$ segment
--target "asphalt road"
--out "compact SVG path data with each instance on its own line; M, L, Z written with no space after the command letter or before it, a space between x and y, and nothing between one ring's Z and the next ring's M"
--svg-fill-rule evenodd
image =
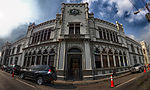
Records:
M8 73L0 70L0 90L150 90L150 72L144 73L138 73L132 74L122 77L115 79L114 80L115 87L113 88L110 87L110 80L104 81L97 83L93 84L81 85L72 85L58 84L56 83L52 84L40 85L40 86L36 84L36 82L29 79L26 79L24 80L17 77L19 76L11 77L11 74Z
M8 73L0 71L0 90L35 90L35 88L29 86L23 83L19 82L19 79L17 79L10 76L12 75L8 75Z
M148 73L145 73L142 75L136 78L132 78L135 80L130 80L130 82L124 84L116 89L117 90L126 90L124 89L129 90L150 90L150 72L146 72ZM128 81L129 81L129 80L128 79Z

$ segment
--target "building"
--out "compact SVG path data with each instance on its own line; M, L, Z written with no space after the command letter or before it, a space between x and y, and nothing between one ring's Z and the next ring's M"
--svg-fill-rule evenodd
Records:
M7 59L2 58L1 61L4 64L18 64L24 67L27 67L31 65L37 65L41 64L54 66L57 70L57 75L58 79L67 80L79 80L94 79L98 79L112 74L114 68L118 74L128 72L128 68L132 65L139 63L143 64L143 55L141 51L142 49L140 43L126 36L124 32L123 25L118 23L114 24L94 17L94 13L89 13L88 3L62 3L61 14L56 14L56 19L51 20L35 25L35 23L29 25L28 30L26 36L19 40L9 45L9 47L5 44L1 52L5 52L8 48L11 51L7 57ZM5 57L4 53L1 57ZM4 61L7 60L7 63Z
M144 57L144 64L147 64L145 65L150 64L150 49L149 45L147 45L145 41L142 41L140 42L141 44Z

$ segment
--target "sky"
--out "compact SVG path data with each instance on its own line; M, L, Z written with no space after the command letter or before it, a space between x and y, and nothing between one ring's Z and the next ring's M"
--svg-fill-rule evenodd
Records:
M150 45L150 22L146 21L145 14L149 12L146 10L141 11L141 12L134 16L134 12L138 9L143 8L148 1L150 2L150 0L4 0L0 0L0 44L1 46L1 42L12 41L14 41L20 38L25 35L27 30L27 25L28 27L29 23L34 22L37 24L53 19L56 17L56 13L60 13L61 7L61 3L83 3L88 2L89 4L89 12L93 12L94 13L94 17L114 23L117 21L122 24L123 24L124 30L126 35L138 41L144 40L148 42Z

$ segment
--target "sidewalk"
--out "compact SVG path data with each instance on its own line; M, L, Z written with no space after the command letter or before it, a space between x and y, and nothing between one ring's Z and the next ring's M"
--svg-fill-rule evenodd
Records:
M54 81L54 84L60 84L71 85L69 84L74 85L81 85L92 84L104 81L110 80L110 78L105 78L103 79L94 80L90 80L76 81L68 81L58 80ZM114 79L126 76L131 74L131 72L127 72L127 73L122 74L118 76L113 77Z

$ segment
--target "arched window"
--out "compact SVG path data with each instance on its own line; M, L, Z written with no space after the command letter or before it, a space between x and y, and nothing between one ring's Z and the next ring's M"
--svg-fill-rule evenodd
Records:
M42 54L41 49L40 51L39 49L38 54Z
M47 65L47 62L48 52L46 48L43 53L43 60L42 58L43 62L42 60L42 65Z
M95 62L96 68L101 68L102 66L101 65L101 61L100 52L98 48L96 48L95 51Z
M41 63L41 57L42 51L40 49L37 54L37 58L36 65L40 65Z
M121 51L119 52L120 58L121 66L124 66L123 60L123 56Z
M119 62L118 53L115 49L114 55L115 55L116 67L120 67Z
M26 64L28 53L26 52L24 57L24 61L23 66L26 66Z
M50 52L49 56L48 65L54 66L54 61L55 53L54 49L51 49Z
M29 55L32 55L31 51L30 50Z
M48 54L48 52L46 48L43 52L43 54Z
M127 64L126 53L124 51L123 54L125 66L127 66Z
M103 49L102 54L102 56L104 68L108 68L108 64L107 57L107 53L105 49Z
M71 48L73 49L69 49L68 52L82 52L80 49L76 48Z
M110 67L114 67L113 55L112 50L110 50L108 51L109 57Z
M36 50L35 52L34 50L32 55L36 55Z

